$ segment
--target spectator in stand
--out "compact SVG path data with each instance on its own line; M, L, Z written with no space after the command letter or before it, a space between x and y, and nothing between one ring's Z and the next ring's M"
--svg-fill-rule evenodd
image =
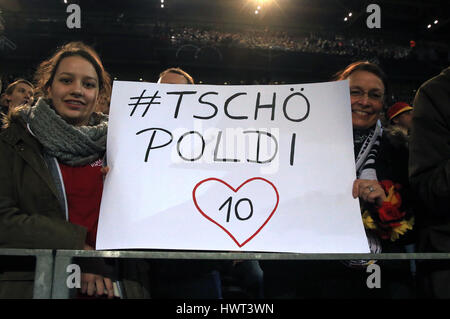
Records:
M335 80L348 80L349 84L355 154L356 170L356 179L353 186L353 197L360 200L362 218L371 252L405 252L405 245L411 242L412 228L414 221L409 201L405 200L405 184L400 186L402 173L406 168L404 161L398 162L389 139L384 135L380 120L381 112L386 101L388 87L386 75L377 65L368 62L360 61L351 64L336 75ZM353 260L344 262L330 261L280 262L265 262L264 273L265 297L338 298L407 298L414 297L413 282L409 261L398 261ZM374 263L381 264L381 289L369 289L366 283L367 277L366 267Z
M0 101L0 106L2 107L1 112L6 115L9 109L12 109L20 105L27 104L32 104L33 100L33 92L34 88L33 84L28 81L24 79L19 79L8 85L5 91L2 95Z
M106 146L107 116L93 111L100 96L108 96L111 88L109 78L96 52L88 46L80 42L71 42L58 49L53 56L39 65L35 75L39 99L34 106L26 105L13 109L6 120L6 128L0 135L0 217L0 248L62 249L92 250L95 246L97 227L103 184L102 164ZM0 298L32 298L34 262L30 257L25 261L19 257L12 257L0 262ZM103 258L76 261L81 265L81 293L91 296L106 296L113 299L115 289L112 279L113 271ZM133 292L128 290L128 297Z
M383 134L390 143L386 143L385 151L391 154L391 158L395 160L386 163L392 167L392 171L396 172L396 179L403 188L403 201L410 203L409 208L414 216L416 215L417 207L420 207L420 203L417 201L417 197L410 185L408 175L409 149L410 134L412 125L412 115L413 107L405 102L397 102L390 107L387 111L387 115L388 125L384 130ZM415 228L409 236L410 240L405 246L406 252L414 253L416 249L417 232ZM416 261L411 259L410 263L411 269L411 273L414 279L414 285L416 288Z
M192 77L188 73L183 70L179 68L170 68L165 70L160 74L160 75L157 83L176 84L194 84L194 81Z
M409 103L403 102L397 102L388 109L387 114L388 120L391 126L395 126L401 129L406 131L408 136L411 129L412 123L412 113L413 107L408 104Z
M382 110L389 92L387 77L377 65L369 62L354 62L337 74L336 80L349 80L357 175L353 190L353 196L360 198L362 217L369 243L372 252L388 252L393 253L410 252L408 247L415 242L414 221L414 203L407 176L408 150L404 143L396 143L389 132L382 129L380 119ZM393 298L415 298L414 280L409 261L394 261L357 261L346 263L350 267L357 268L366 270L366 266L374 262L378 263L382 270L381 288L378 292L378 297ZM377 293L368 290L365 282L355 281L357 277L352 275L348 278L350 282L349 288L353 284L356 290L362 287L360 297L374 297ZM353 290L350 295L355 294L360 295Z
M418 90L414 100L414 105L410 143L410 152L409 173L411 185L416 191L423 205L417 212L418 241L417 248L418 252L450 253L450 68L447 68L440 74L424 83ZM417 263L418 267L418 279L425 298L450 298L450 260L424 260Z

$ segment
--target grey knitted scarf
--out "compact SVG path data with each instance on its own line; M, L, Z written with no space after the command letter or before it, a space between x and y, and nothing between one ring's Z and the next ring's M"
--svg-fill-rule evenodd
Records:
M104 155L106 149L107 127L108 116L101 113L92 113L87 126L74 126L69 124L57 114L51 106L51 100L40 98L35 105L30 108L21 111L21 115L28 124L32 133L43 146L44 150L48 155L56 157L61 163L71 166L82 166L91 163Z

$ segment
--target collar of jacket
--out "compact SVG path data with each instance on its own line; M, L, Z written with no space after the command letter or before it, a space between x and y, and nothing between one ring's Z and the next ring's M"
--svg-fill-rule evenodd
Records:
M18 119L11 122L7 129L3 130L0 135L1 139L12 146L20 157L36 172L36 174L42 178L48 186L54 195L58 198L58 193L53 179L43 156L41 144L33 137L26 127L25 123L22 119Z

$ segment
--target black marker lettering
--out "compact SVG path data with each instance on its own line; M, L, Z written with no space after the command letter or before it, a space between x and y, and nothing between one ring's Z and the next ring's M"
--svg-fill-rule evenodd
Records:
M198 116L194 115L194 118L201 119L209 119L213 118L217 115L218 111L218 107L212 103L211 102L203 101L203 97L204 97L211 94L218 95L218 92L208 92L201 95L198 100L200 104L207 104L214 108L214 113L211 115L207 117Z
M236 219L243 221L247 220L252 217L253 213L253 206L251 200L247 198L243 198L239 200L238 200L234 207ZM241 217L241 216L238 211L240 203L242 202L244 201L248 202L250 210L248 216L246 217ZM226 222L230 222L230 215L231 211L232 201L232 196L228 197L226 201L220 206L219 211L227 205L228 205L226 220Z
M233 159L219 158L217 157L218 153L219 146L222 135L222 131L219 131L218 133L217 140L214 152L214 161L231 162L237 162L241 161L237 159Z
M253 206L251 200L247 198L241 198L235 205L235 214L237 218L237 219L242 220L246 220L250 218L252 216L253 212ZM238 210L239 204L243 201L247 201L249 203L250 211L248 216L242 219L238 212Z
M294 160L295 149L296 133L293 133L291 141L291 148L290 161L290 165L293 166Z
M232 100L241 95L246 95L248 94L244 92L240 92L233 95L227 99L224 105L224 109L225 115L231 119L239 120L248 119L248 117L246 116L233 116L229 114L228 109L229 104Z
M165 94L170 95L179 95L179 96L175 110L174 118L176 119L178 117L179 109L181 105L182 99L185 94L195 94L198 92L196 91L180 91L178 92L168 92Z
M230 218L231 206L232 201L232 197L230 197L220 206L219 210L223 210L222 209L228 202L228 206L227 213L226 222L229 222Z
M188 161L195 161L201 158L203 155L205 148L205 141L203 137L199 132L193 131L189 131L181 136L178 140L177 145L177 150L179 155L183 160ZM202 143L202 149L200 155L195 158L187 158L182 155L180 150L180 146L181 142L185 136L189 135L190 134L196 134L199 136L200 136Z
M308 99L301 93L297 92L290 95L285 99L283 106L283 111L286 118L287 119L294 122L300 122L304 120L308 117L310 109L310 104ZM290 99L295 96L301 96L306 102L306 112L304 116L298 119L294 119L288 116L287 111L287 106Z
M149 131L153 131L147 149L144 162L147 162L148 160L149 153L151 149L156 149L164 147L171 143L173 139L171 132L161 128L149 128L140 131L135 134L137 135ZM162 131L166 133L170 136L170 140L166 143L161 145L156 146L152 146L157 131Z
M256 155L256 160L253 160L247 159L248 162L258 163L262 164L271 162L275 157L277 155L278 149L278 142L274 136L268 132L255 130L257 131L245 131L242 133L254 133L258 134L257 146ZM265 134L273 140L275 144L275 151L272 157L267 160L263 161L260 161L259 157L261 137L261 134Z
M255 114L254 119L257 120L258 114L258 110L261 108L267 108L272 109L271 115L271 119L272 121L274 120L275 112L276 94L275 92L273 93L272 104L269 104L261 105L260 102L261 93L259 92L258 91L257 98L255 109Z
M130 117L133 116L134 113L138 105L147 105L144 112L143 112L142 116L143 118L146 114L151 104L160 104L160 102L154 102L155 99L159 99L162 97L158 96L157 97L158 91L156 91L154 95L152 97L150 96L144 97L146 90L143 90L140 96L138 97L131 97L130 100L137 100L137 102L128 104L128 105L133 106L134 106L131 113L130 112ZM142 99L152 99L148 102L141 102Z

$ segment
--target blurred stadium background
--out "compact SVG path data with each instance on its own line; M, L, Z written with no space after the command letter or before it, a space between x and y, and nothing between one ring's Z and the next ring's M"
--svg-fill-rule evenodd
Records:
M197 83L214 84L277 84L327 81L337 71L355 60L366 59L380 64L388 75L392 86L392 100L411 101L420 84L450 64L449 40L450 0L424 0L211 0L110 0L106 1L72 0L0 0L0 74L4 87L16 77L31 78L37 64L51 54L57 46L72 40L81 40L93 46L100 54L107 70L114 79L155 82L161 71L168 67L177 66L192 74ZM81 7L81 28L69 29L65 23L71 13L66 12L67 6L73 3ZM365 11L371 2L381 7L381 28L367 28L366 20L372 14Z

